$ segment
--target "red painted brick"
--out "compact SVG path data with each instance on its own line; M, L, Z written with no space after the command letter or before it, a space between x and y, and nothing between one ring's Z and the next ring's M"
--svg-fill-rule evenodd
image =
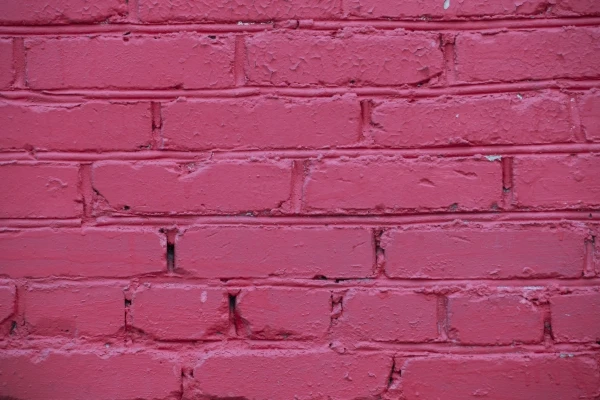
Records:
M227 333L229 325L229 308L227 291L191 285L171 284L149 285L143 287L133 295L131 307L131 320L134 327L141 330L155 338L163 340L196 340L216 338L221 337Z
M572 16L583 15L595 15L600 14L600 3L595 0L558 0L552 8L553 13L560 15Z
M442 56L437 35L419 32L392 32L365 34L348 31L344 31L338 35L294 32L288 33L261 33L248 38L246 43L247 51L246 73L249 84L284 86L333 85L391 85L414 84L431 79L442 72Z
M552 328L555 339L560 342L596 342L600 341L600 293L596 291L587 292L553 297L550 299Z
M406 362L402 370L401 388L406 400L427 399L461 400L481 397L492 400L508 399L515 400L528 400L535 398L550 400L571 400L594 397L600 387L600 375L597 362L590 358L571 354L559 355L466 356L413 358Z
M42 25L55 24L84 23L105 22L107 19L116 20L127 12L126 0L105 0L101 2L91 2L88 0L50 0L46 1L32 0L26 0L12 1L8 0L0 3L0 24L38 24Z
M448 19L460 17L489 16L493 17L534 15L543 11L547 3L543 0L525 0L519 3L512 0L502 0L491 2L485 0L465 1L450 1L448 9L444 7L445 2L438 2L418 0L408 0L403 2L368 0L349 0L349 15L365 18L421 18L430 17Z
M312 278L320 275L330 278L364 278L373 275L374 250L371 231L366 229L298 228L222 227L213 227L187 231L177 242L176 267L188 272L205 278L265 277L274 276L296 278Z
M147 22L182 22L205 21L268 21L284 19L324 19L339 17L340 0L292 0L283 2L271 0L252 1L248 0L232 2L225 0L184 2L175 0L140 0L139 7L140 18Z
M55 399L68 400L90 399L101 400L118 400L149 398L164 398L180 390L181 373L179 367L165 357L161 357L147 352L125 353L121 350L112 351L103 347L92 353L74 352L70 349L66 352L46 350L42 352L6 351L0 352L0 388L3 396L16 399L41 400Z
M0 182L2 182L2 191L0 191L0 218L79 218L82 211L78 189L78 179L79 169L77 165L22 164L5 164L0 166Z
M15 311L16 291L14 285L2 285L0 288L0 323L6 321Z
M237 297L237 311L242 320L237 322L238 334L243 333L253 338L274 340L283 339L294 339L298 338L307 339L323 337L329 328L331 309L331 295L329 291L321 290L270 288L257 288L243 291Z
M0 89L9 88L13 82L14 78L14 72L13 45L13 41L8 39L0 39Z
M72 229L43 229L0 232L0 274L15 277L79 276L84 277L125 277L166 270L165 251L161 243L161 239L157 231L138 229L102 229L98 228Z
M353 213L383 213L405 210L433 210L437 209L466 210L491 210L501 201L501 163L488 161L484 159L467 159L451 160L423 158L417 160L377 158L360 158L351 160L328 160L316 162L312 165L304 191L304 204L307 211L326 211L332 213L348 212Z
M187 150L224 149L316 148L333 147L353 144L358 141L359 131L360 106L356 96L344 96L331 99L308 99L263 98L243 100L177 101L164 107L162 112L163 120L162 134L166 148Z
M532 208L570 208L575 209L600 207L600 155L594 154L592 155L517 157L514 161L514 184L515 196L518 206Z
M582 96L579 102L579 111L582 128L587 139L596 142L600 142L600 91L596 90L592 90Z
M23 312L28 332L34 335L82 337L112 335L124 327L124 299L123 288L114 285L86 284L56 285L39 285L35 284L20 292L20 311Z
M32 39L26 40L27 56L27 76L29 86L34 89L93 88L107 89L112 88L147 89L174 88L219 88L233 85L233 73L232 68L234 49L233 38L225 37L212 40L206 36L190 34L173 34L153 37L141 36L114 37L106 36Z
M289 200L291 187L291 163L287 161L273 162L228 162L182 165L171 162L150 162L138 163L116 162L103 162L94 164L92 172L93 176L93 186L108 203L112 207L117 210L130 210L135 213L165 213L169 214L192 213L206 214L215 213L236 213L276 209Z
M431 227L411 230L392 230L383 237L382 245L385 249L386 263L385 268L388 276L398 278L467 279L547 278L552 277L575 278L582 276L584 260L584 241L586 233L582 231L556 228L507 226L462 228L449 226L444 228Z
M386 290L361 290L355 289L349 291L343 298L343 310L341 315L337 320L336 335L355 341L426 342L438 338L437 313L437 297L407 292L402 292Z
M33 105L9 103L0 103L0 124L6 131L0 139L0 149L41 149L45 150L74 151L90 150L95 151L120 150L135 150L148 147L151 141L151 120L149 103L87 103L68 105L49 105L43 104Z
M375 126L372 131L375 143L390 147L411 147L465 145L495 145L561 143L575 141L574 130L569 111L569 97L550 92L530 96L517 94L504 95L465 96L436 99L384 101L373 108L372 121Z
M321 352L279 351L267 352L226 352L210 355L198 363L194 370L194 380L197 385L196 392L204 395L208 398L236 398L283 400L294 399L335 399L368 398L374 397L385 390L392 363L392 357L384 354L368 354L340 355L331 351Z
M512 294L502 294L479 296L459 295L448 297L448 320L450 337L461 344L504 345L519 343L540 343L544 335L544 316L542 310L520 296Z
M503 32L492 35L486 35L478 33L460 33L456 40L456 70L458 79L465 82L476 81L502 81L535 80L561 78L593 78L599 76L597 66L600 61L600 28L561 28L549 30L517 31Z

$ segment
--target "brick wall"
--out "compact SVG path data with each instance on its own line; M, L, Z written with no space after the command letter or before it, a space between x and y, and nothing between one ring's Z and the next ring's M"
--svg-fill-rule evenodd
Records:
M600 2L593 0L403 0L186 0L4 0L0 10L0 397L13 399L200 400L237 399L523 399L566 400L600 398L600 255L596 238L600 231Z

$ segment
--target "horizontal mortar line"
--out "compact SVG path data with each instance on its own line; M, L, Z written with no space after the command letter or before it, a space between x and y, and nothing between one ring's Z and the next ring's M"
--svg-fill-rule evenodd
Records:
M107 161L145 161L184 162L195 161L200 162L229 161L253 159L275 160L286 159L358 158L363 157L390 157L417 158L425 156L456 158L488 156L518 156L539 157L563 154L590 154L600 152L600 143L574 143L572 144L510 145L476 146L468 147L436 147L409 149L369 148L357 148L309 150L219 150L194 152L163 150L153 150L122 152L67 152L41 151L32 153L25 151L18 151L0 152L0 163L13 162L31 163L44 162L84 162Z
M474 285L484 285L499 290L503 293L514 293L519 294L528 291L534 292L559 287L567 287L573 290L579 289L583 290L600 287L600 277L581 278L547 278L459 279L431 279L417 278L393 279L382 277L375 278L337 279L285 278L229 278L215 279L173 274L145 275L128 277L100 276L89 277L63 276L18 278L2 276L2 282L25 282L43 287L70 284L75 286L92 285L102 285L128 286L134 281L139 283L164 284L172 284L184 286L195 286L234 292L239 289L258 287L263 288L305 288L319 290L359 289L363 290L374 289L380 290L421 291L425 294L446 292L449 288L448 295L456 293L469 293Z
M361 342L352 341L344 343L347 347L346 354L377 353L405 353L412 356L425 355L429 353L451 355L517 355L524 356L532 353L541 355L572 354L597 356L600 345L593 343L556 343L551 345L541 344L488 345L475 345L446 342L428 343ZM203 350L217 353L221 351L234 349L248 353L258 353L274 350L284 350L292 354L296 353L303 354L314 351L318 353L335 351L328 348L328 342L321 338L301 340L269 340L251 339L243 337L230 337L219 340L160 340L148 338L142 343L144 351L158 352L166 354L192 354L198 351ZM20 339L10 339L0 346L1 351L15 351L64 350L64 345L76 343L79 350L84 351L103 347L112 340L123 340L118 336L104 336L95 340L78 338L76 342L60 337L38 336L24 341ZM141 347L134 345L121 345L111 344L111 350L122 350L139 351ZM330 336L329 340L337 339L335 333Z
M582 211L540 211L536 212L524 211L499 212L495 213L485 212L441 213L394 215L315 215L306 214L301 216L294 215L266 216L208 216L204 215L188 216L184 215L162 216L99 216L84 228L127 225L128 226L143 226L162 227L175 224L181 226L224 225L246 225L250 226L265 225L313 226L342 225L349 227L370 226L368 227L453 223L457 221L495 224L505 222L539 223L548 222L554 223L563 221L586 222L597 223L600 219L600 210ZM0 227L8 228L81 227L82 221L78 219L36 219L0 218Z
M600 87L600 79L553 79L547 80L514 82L504 83L462 83L454 86L432 87L383 86L361 87L344 86L340 87L285 87L263 86L247 86L236 88L208 89L115 89L21 89L0 91L0 98L16 100L22 99L31 100L65 102L83 101L88 99L127 100L173 100L179 98L229 98L252 97L263 95L274 96L299 97L331 97L336 95L353 94L362 97L429 98L450 95L471 95L508 93L534 91L547 89L568 90L584 90Z
M600 25L600 17L585 16L583 17L532 18L524 17L491 19L482 18L446 20L436 19L431 20L409 19L354 19L328 20L294 19L270 21L233 21L229 23L185 23L163 24L84 24L72 25L20 26L8 25L0 26L0 35L63 35L105 33L124 33L153 34L183 32L220 33L256 32L281 28L286 29L315 30L337 30L347 28L358 28L369 27L385 30L399 29L425 31L438 30L450 30L457 31L511 29L552 28L567 26L591 26Z

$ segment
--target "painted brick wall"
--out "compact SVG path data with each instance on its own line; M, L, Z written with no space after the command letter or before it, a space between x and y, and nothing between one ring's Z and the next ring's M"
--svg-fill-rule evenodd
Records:
M2 0L0 8L0 398L23 400L205 400L236 399L571 400L600 398L600 84L600 0L103 0Z

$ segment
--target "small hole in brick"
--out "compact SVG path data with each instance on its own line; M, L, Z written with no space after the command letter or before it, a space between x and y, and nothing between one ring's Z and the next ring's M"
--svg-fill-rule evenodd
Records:
M17 326L17 322L15 321L13 321L11 322L10 333L8 334L13 335L15 333Z
M210 35L208 36L210 39L214 39L212 40L216 39L216 36L214 35Z
M355 84L355 80L350 80L349 83L351 84Z
M125 299L124 303L125 307L127 307L131 306L132 302L131 300Z
M323 275L316 275L312 278L315 280L327 280L327 277Z
M174 271L175 267L175 244L173 243L167 243L167 266L169 271Z
M236 303L236 295L229 294L228 297L228 301L230 313L232 313L232 316L235 311Z
M127 211L130 210L130 206L126 205L124 205L123 208L123 210Z

